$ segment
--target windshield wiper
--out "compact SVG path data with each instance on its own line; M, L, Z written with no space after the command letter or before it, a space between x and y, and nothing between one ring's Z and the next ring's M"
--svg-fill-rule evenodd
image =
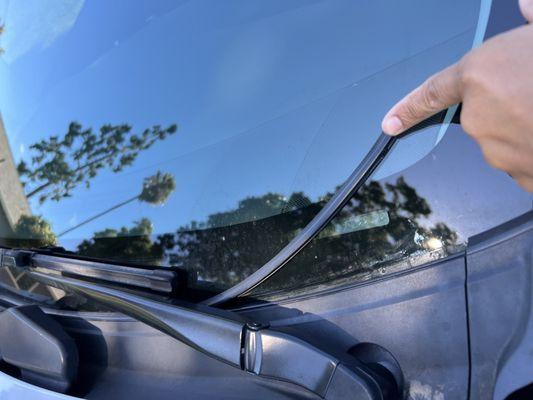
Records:
M277 271L283 267L314 239L341 210L344 206L361 187L378 167L398 140L431 126L448 122L460 124L461 104L436 114L409 129L400 135L392 137L382 133L367 154L344 183L315 216L292 240L264 265L256 271L235 285L225 291L205 300L203 304L210 305L222 304L234 298L248 294Z
M178 340L212 358L244 371L261 377L283 381L298 385L326 399L337 399L349 397L360 399L394 399L402 392L403 379L399 365L391 371L384 366L397 364L393 357L381 364L377 362L363 362L348 353L342 360L325 352L290 334L270 328L268 324L257 323L241 317L238 313L201 305L182 302L174 305L163 304L137 295L74 279L30 271L29 274L38 281L98 302L110 309L121 312L154 328Z
M54 255L57 249L35 249L31 250L5 249L0 249L0 267L12 267L37 270L49 270L63 275L100 281L112 284L126 285L133 288L146 289L165 294L175 293L187 286L187 282L190 278L187 271L172 267L159 268L151 267L128 266Z

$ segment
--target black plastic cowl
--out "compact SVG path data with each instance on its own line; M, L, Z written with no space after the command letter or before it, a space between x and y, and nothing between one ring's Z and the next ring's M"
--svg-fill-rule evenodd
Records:
M74 341L54 319L43 312L38 306L32 305L9 308L0 313L0 359L5 363L19 370L21 379L29 383L57 392L66 393L74 382L78 369L78 351Z

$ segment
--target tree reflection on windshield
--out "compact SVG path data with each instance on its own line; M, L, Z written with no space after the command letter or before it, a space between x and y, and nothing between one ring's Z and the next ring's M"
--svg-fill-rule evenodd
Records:
M209 281L221 288L227 288L244 279L263 265L283 246L287 244L314 216L321 209L322 203L312 204L303 193L295 193L288 199L279 194L269 193L263 196L250 197L241 201L235 209L210 215L206 221L193 223L179 229L174 233L152 236L151 224L146 218L138 222L131 228L111 229L95 233L91 240L86 240L78 246L77 252L82 255L157 264L165 263L194 271L203 280ZM443 257L457 244L457 236L453 230L441 221L430 224L431 209L426 200L418 195L415 189L400 176L394 183L381 183L373 180L363 187L317 239L310 244L300 255L262 287L262 291L310 284L337 277L371 272L379 267L415 256L419 258L429 255ZM387 224L380 226L364 226L356 231L337 233L337 227L347 221L374 211L385 211L388 216ZM256 219L268 207L279 209L279 202L290 204L309 204L268 218ZM244 215L248 222L232 224L232 221L241 221Z
M400 176L393 182L384 183L371 181L361 188L358 192L317 238L301 251L298 255L279 271L253 291L254 295L283 290L301 290L308 286L328 283L342 279L365 280L394 271L397 267L403 269L443 257L457 250L457 234L443 222L431 222L432 211L426 200ZM378 212L387 215L386 224L370 225L361 229L361 225L350 231L348 223L373 212Z
M38 195L39 202L43 203L49 199L56 201L72 196L72 191L78 186L82 184L89 188L92 179L96 177L101 170L107 169L115 173L122 171L126 166L131 166L141 151L147 150L157 142L165 139L177 131L177 125L173 124L166 128L157 125L143 131L139 134L133 134L131 126L127 124L115 125L108 124L104 125L95 134L91 127L84 129L78 122L70 122L67 133L62 136L51 136L29 146L33 154L29 162L21 160L17 167L23 186L29 188L26 197L30 198Z
M414 255L420 256L432 252L446 253L457 241L457 234L443 222L429 223L431 209L425 199L419 196L415 189L400 176L394 183L381 183L373 180L363 187L317 239L310 244L298 257L267 281L263 289L298 287L334 278L373 270L378 265L409 258ZM228 287L244 279L263 265L283 246L287 244L316 214L324 204L317 203L268 218L229 226L201 229L181 229L175 235L163 237L167 249L171 242L175 246L165 254L172 264L196 271L200 277L215 282L224 287ZM267 207L280 196L270 193L264 196L251 198L241 201L236 209L228 212L211 215L204 224L193 224L194 227L207 226L221 219L228 221L244 212L252 217L257 207ZM373 211L385 211L388 215L388 224L378 227L368 226L353 232L335 233L336 225L344 221L365 215ZM303 193L297 193L298 198L305 199Z
M95 220L128 204L134 201L138 201L153 205L163 205L176 187L175 179L172 174L159 172L154 175L144 179L141 192L137 195L130 198L102 211L97 214L92 216L62 232L58 234L58 238L77 229L82 226Z
M16 224L13 230L12 236L5 239L7 245L11 247L22 248L35 248L40 247L55 246L57 242L56 236L52 230L51 226L46 220L39 216L22 215Z
M95 232L93 238L82 241L77 248L76 253L80 255L95 258L131 262L145 264L158 264L163 261L164 251L160 241L151 241L153 228L151 222L146 218L142 218L141 220L134 222L131 228L123 227L119 229L109 228L99 232Z

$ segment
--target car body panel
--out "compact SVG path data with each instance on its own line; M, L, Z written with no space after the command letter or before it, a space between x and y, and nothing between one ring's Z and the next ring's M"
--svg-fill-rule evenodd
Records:
M72 400L77 398L74 397L58 393L35 386L15 378L0 371L0 397L3 400L19 400L23 399L38 400Z
M530 383L533 377L533 211L522 217L472 239L467 255L468 274L467 278L472 366L471 399L503 398L515 390Z
M464 287L465 267L463 257L454 257L404 274L320 296L247 310L245 314L261 320L268 321L274 326L289 327L311 343L333 350L346 352L354 345L360 342L373 342L389 350L400 363L412 398L433 398L438 395L447 398L465 398L468 385L468 351Z

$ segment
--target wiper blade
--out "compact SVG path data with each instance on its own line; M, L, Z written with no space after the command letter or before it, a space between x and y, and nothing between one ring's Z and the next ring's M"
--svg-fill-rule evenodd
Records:
M115 284L125 285L135 288L146 289L161 293L168 294L174 293L186 286L189 278L187 271L174 268L146 268L121 265L80 259L57 255L43 254L38 250L0 249L0 267L14 267L26 269L47 270L56 272L56 273L83 279L84 278Z
M398 140L431 126L444 123L449 111L454 112L449 123L460 123L460 116L462 105L447 110L443 110L409 129L400 135L392 137L382 133L366 155L348 178L309 223L283 248L260 268L235 285L225 291L205 300L203 304L210 305L222 304L234 298L248 294L254 289L284 266L291 260L315 238L342 209L345 205L362 186L382 162Z

